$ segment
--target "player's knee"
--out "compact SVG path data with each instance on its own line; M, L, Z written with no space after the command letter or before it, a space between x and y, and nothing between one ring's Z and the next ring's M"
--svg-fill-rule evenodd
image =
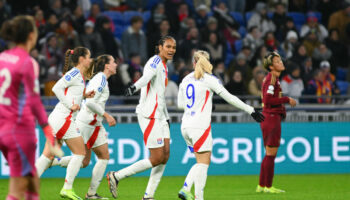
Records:
M166 153L165 153L164 157L163 164L166 164L168 162L170 155L170 153L168 152Z
M162 154L161 156L150 158L150 160L152 164L152 166L158 166L158 165L163 163L164 159L164 157Z
M83 160L82 164L82 168L85 168L89 165L90 161L90 160Z

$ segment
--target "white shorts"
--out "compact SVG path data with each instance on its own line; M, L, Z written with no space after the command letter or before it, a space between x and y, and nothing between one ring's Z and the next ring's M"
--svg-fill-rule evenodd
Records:
M92 126L78 120L77 119L76 124L79 129L82 136L84 140L84 142L87 146L88 149L94 148L108 143L107 133L105 129L102 125L100 126Z
M144 142L147 148L158 148L164 146L164 138L166 138L170 139L170 133L169 126L166 120L154 119L146 118L138 113L138 121L141 129L143 133L143 136Z
M75 123L76 122L70 118L72 117L66 116L62 115L64 114L58 113L56 112L55 114L54 112L50 114L48 118L48 121L54 132L54 134L58 140L65 140L73 138L80 137L81 135L78 128Z
M187 145L192 153L195 152L201 152L212 151L213 142L211 128L210 126L208 129L188 128L181 128L182 135Z

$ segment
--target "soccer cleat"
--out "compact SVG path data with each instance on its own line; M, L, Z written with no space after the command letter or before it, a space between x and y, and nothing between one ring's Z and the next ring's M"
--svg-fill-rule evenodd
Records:
M194 200L194 198L190 191L187 191L182 188L179 192L178 195L179 198L183 200Z
M152 197L143 197L142 200L156 200Z
M89 195L88 192L85 197L86 200L93 199L95 199L108 200L109 198L99 196L97 193L93 195Z
M109 171L111 172L108 172L106 176L107 178L108 183L110 191L112 194L113 198L117 198L118 194L117 192L118 184L119 181L117 179L114 174L116 172L112 171Z
M76 194L73 189L66 189L62 188L60 192L60 196L63 198L73 200L84 200Z
M256 192L259 193L264 192L264 188L266 188L259 185L257 185Z
M279 193L283 193L286 191L273 187L269 187L271 188L265 187L264 189L264 193L274 193L275 194Z

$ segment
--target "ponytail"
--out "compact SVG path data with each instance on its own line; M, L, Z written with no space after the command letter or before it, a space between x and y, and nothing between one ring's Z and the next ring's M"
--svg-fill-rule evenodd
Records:
M209 62L209 56L208 52L200 50L199 50L194 53L194 59L195 69L194 73L195 79L199 80L200 79L204 76L204 73L207 73L212 74L213 65Z
M80 57L84 57L89 54L89 50L87 48L83 47L77 47L73 49L68 49L65 53L65 61L62 73L64 74L68 71L75 66L79 64L79 59ZM86 70L89 71L90 69ZM86 75L85 73L84 75Z
M93 61L92 61L88 71L86 72L88 77L90 78L97 74L97 73L102 72L105 70L105 65L109 63L111 59L109 58L113 56L108 54L104 54L99 56L98 57L93 59Z

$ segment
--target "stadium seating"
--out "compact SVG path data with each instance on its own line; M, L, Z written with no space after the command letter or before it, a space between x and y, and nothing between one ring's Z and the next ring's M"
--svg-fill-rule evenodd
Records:
M146 7L145 5L146 10L152 10L154 6L155 6L161 1L159 0L147 0L147 2Z
M230 62L234 59L234 55L230 44L229 42L226 42L226 53L225 60L224 62L226 67L228 67Z
M230 12L230 14L234 19L235 20L241 25L239 26L246 26L246 23L242 14L243 13L237 12Z
M90 0L91 4L98 4L101 10L103 11L104 9L104 0Z
M340 80L336 81L336 83L340 91L341 96L342 95L346 95L349 87L349 82L345 81L338 81Z
M247 32L246 28L244 26L240 26L239 30L238 31L240 34L242 39L243 38L246 36Z
M124 14L124 24L130 24L130 21L132 17L137 16L141 16L142 18L142 13L141 13L137 11L125 11Z
M343 81L347 80L346 79L347 71L347 69L342 68L338 67L337 69L336 76L336 80Z
M118 25L122 25L126 24L124 23L125 19L124 21L124 16L121 12L115 11L106 11L104 12L103 13L103 14L112 19L113 23L117 26Z
M235 52L236 54L241 51L243 45L243 41L241 40L236 40L235 43Z
M289 12L288 11L287 16L290 16L293 20L296 26L303 26L301 25L305 24L306 20L306 16L302 13L296 12Z
M246 12L245 16L245 20L247 23L247 25L250 18L251 18L254 13L255 12Z

